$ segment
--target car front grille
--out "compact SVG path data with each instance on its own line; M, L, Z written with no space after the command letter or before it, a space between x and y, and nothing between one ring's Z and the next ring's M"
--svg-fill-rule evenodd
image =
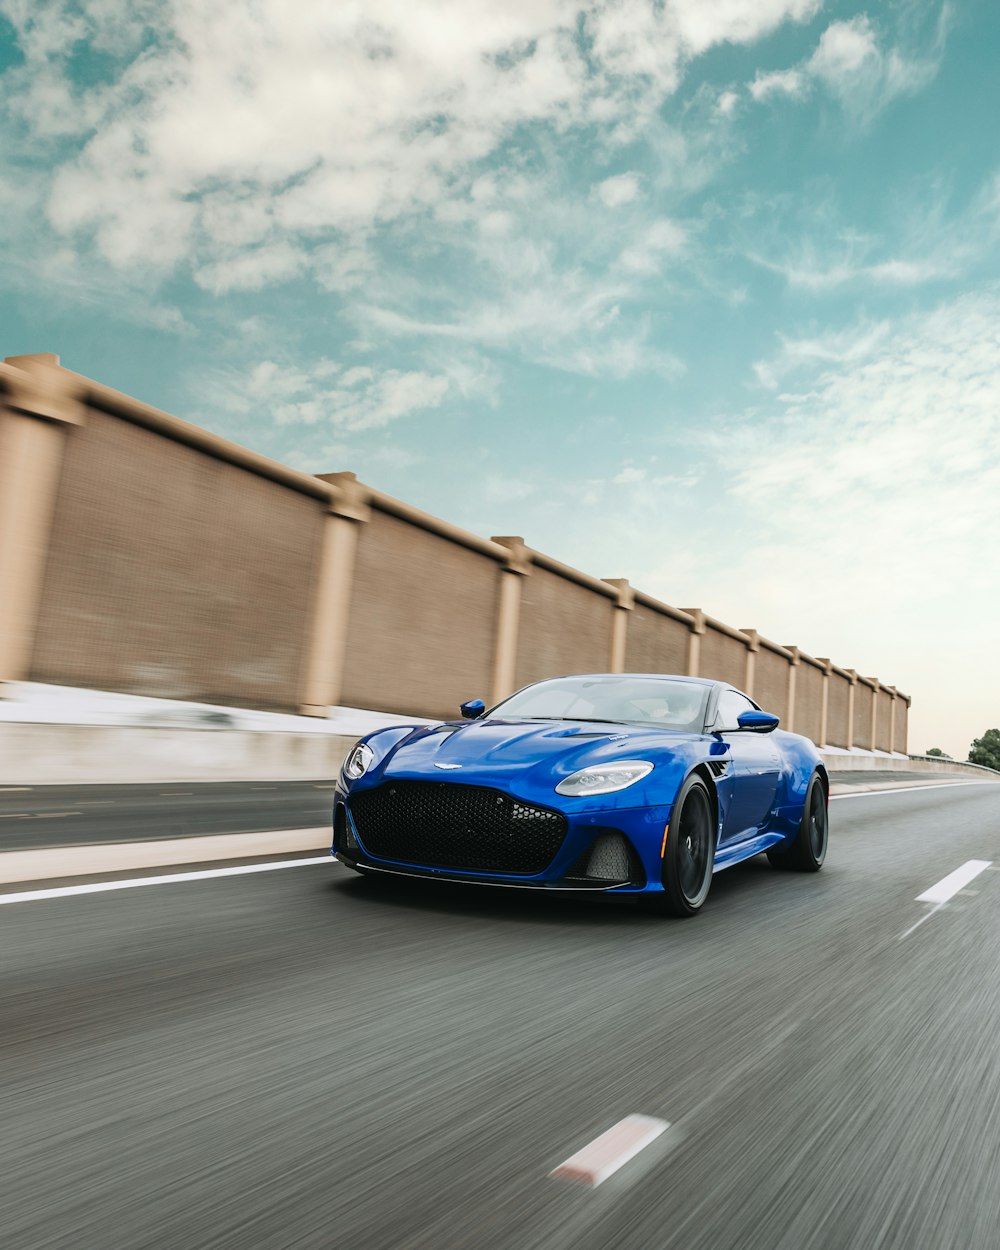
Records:
M363 846L370 854L386 859L443 868L528 875L539 873L550 863L565 837L567 825L563 815L519 801L490 788L448 783L403 781L389 782L351 796L349 807Z

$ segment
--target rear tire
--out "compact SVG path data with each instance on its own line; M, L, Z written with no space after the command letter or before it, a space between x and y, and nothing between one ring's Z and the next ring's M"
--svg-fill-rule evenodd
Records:
M780 869L805 872L817 872L823 865L827 853L829 827L827 793L819 772L813 774L808 785L799 828L794 838L789 842L768 850L767 855L772 866Z
M685 918L697 914L706 899L711 885L716 839L714 811L707 787L699 777L692 775L682 785L673 808L662 865L662 908L670 915Z

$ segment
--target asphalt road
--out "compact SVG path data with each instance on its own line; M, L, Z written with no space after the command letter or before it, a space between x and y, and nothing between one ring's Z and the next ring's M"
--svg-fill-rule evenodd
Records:
M332 778L312 781L283 782L279 781L204 783L101 784L31 787L0 786L0 851L40 849L45 847L121 843L223 834L314 827L330 823Z
M123 843L223 834L315 827L330 823L332 778L309 781L285 782L264 780L255 782L32 786L0 786L0 851L37 849L49 847ZM857 785L907 781L914 774L875 772L853 773L831 774L834 785L842 781ZM944 774L931 779L948 780Z
M363 880L329 864L0 906L1 1227L4 1250L322 1249L687 1250L994 1250L1000 1242L1000 785L975 785L835 800L830 858L818 876L779 874L762 858L717 876L706 910L693 921L670 921L625 900ZM568 1155L631 1112L669 1120L670 1130L596 1191L547 1176ZM996 861L939 911L915 896L971 859Z

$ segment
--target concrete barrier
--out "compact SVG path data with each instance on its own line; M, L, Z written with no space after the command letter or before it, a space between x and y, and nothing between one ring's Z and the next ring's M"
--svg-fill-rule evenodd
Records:
M1000 772L967 762L930 756L904 756L864 751L825 751L821 754L830 771L863 771L912 772L916 774L965 774L985 780L1000 779Z
M101 725L45 724L0 722L0 784L26 786L53 784L265 780L302 780L334 777L355 737L321 733L297 733Z

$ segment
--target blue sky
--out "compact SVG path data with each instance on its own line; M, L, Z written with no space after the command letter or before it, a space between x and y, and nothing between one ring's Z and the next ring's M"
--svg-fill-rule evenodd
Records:
M914 697L911 750L936 745L963 757L971 738L1000 720L995 540L1000 520L1000 74L1000 12L994 3L835 3L818 0L507 0L329 3L0 0L1 354L53 350L71 367L309 471L355 470L364 480L478 532L510 534L600 576L626 576L643 589L895 683Z

